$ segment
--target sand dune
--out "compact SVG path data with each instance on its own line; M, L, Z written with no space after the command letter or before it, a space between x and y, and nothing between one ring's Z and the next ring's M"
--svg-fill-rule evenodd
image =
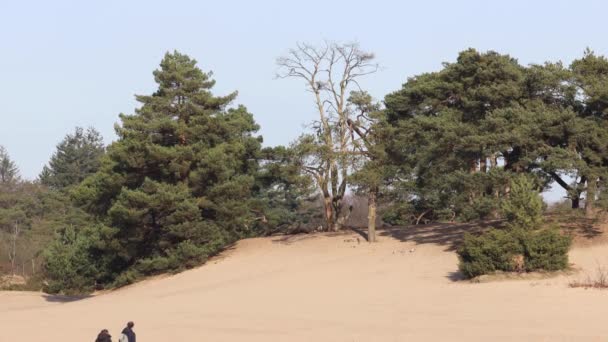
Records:
M457 280L457 257L451 249L458 232L449 227L431 227L426 231L397 230L382 233L378 244L368 245L357 234L296 236L285 238L264 238L244 240L220 257L197 269L172 276L149 280L124 289L76 301L33 293L0 292L0 341L93 341L97 332L106 327L116 337L126 321L134 319L139 342L191 341L604 341L608 335L608 292L568 288L571 280L593 271L598 263L608 265L608 245L573 248L570 261L582 270L578 274L539 279L500 281L474 284Z

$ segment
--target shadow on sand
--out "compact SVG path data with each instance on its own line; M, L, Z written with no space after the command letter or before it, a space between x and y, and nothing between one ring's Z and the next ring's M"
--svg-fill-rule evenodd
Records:
M558 224L563 229L573 235L580 238L590 240L597 238L604 233L600 225L597 218L590 218L574 215L564 215L561 217L558 215L548 215L548 221Z
M78 301L89 298L93 297L92 295L72 296L58 295L54 295L44 294L43 296L46 301L54 303L68 303Z
M377 230L379 236L391 237L403 242L412 241L418 244L433 244L445 247L445 251L456 251L461 244L465 233L470 233L477 234L491 228L498 228L503 226L503 221L498 220L473 223L462 224L446 223L438 223L423 225L392 227L384 227ZM447 274L446 278L454 282L462 281L466 278L458 271L452 271ZM353 231L367 239L367 232L365 228L352 228Z
M463 274L459 271L451 271L453 272L449 272L446 276L446 278L454 282L463 281L461 280L466 280L466 279Z
M494 220L475 223L460 224L448 223L438 223L423 225L404 226L394 227L384 227L377 230L379 236L391 237L403 242L412 241L418 244L434 244L446 247L447 251L455 251L460 245L466 232L475 234L491 228L500 228L504 223L500 220ZM363 228L353 228L351 229L367 240L367 231Z

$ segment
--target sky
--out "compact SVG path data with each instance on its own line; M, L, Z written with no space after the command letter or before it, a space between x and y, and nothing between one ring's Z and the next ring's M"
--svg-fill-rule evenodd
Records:
M277 80L275 60L298 42L318 43L328 40L343 42L358 41L364 50L374 52L382 68L380 72L363 80L360 84L378 99L397 89L411 76L440 69L442 62L454 61L459 51L472 47L482 51L493 50L513 56L523 64L560 60L567 64L581 56L586 46L601 54L608 54L606 16L608 1L447 1L343 1L339 0L275 1L178 1L61 1L0 0L0 144L6 147L26 178L34 179L52 154L57 143L76 126L92 126L101 132L107 144L115 139L114 128L119 113L132 113L137 106L134 94L151 94L156 88L151 72L156 69L165 52L177 50L196 59L203 71L213 71L217 83L213 93L220 95L238 90L237 104L244 104L258 121L266 145L288 144L302 132L304 125L315 118L313 100L298 79ZM560 199L564 193L553 191L544 196L550 200Z

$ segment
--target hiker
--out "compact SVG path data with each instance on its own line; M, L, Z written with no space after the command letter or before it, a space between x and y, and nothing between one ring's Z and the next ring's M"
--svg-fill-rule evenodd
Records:
M111 337L107 329L103 329L98 335L96 340L94 341L97 342L112 342Z
M136 335L132 328L134 327L134 323L131 321L127 323L127 327L123 328L122 334L119 340L119 342L136 342Z

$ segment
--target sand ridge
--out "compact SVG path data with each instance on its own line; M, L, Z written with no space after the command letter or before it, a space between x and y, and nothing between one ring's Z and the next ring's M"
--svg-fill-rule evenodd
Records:
M573 275L564 274L549 278L473 284L458 280L454 239L444 238L458 235L452 227L429 227L415 232L402 228L380 232L380 242L369 245L356 233L306 235L249 239L238 242L235 246L202 267L175 275L155 278L122 289L80 300L20 292L0 292L1 341L92 341L102 328L108 328L115 339L126 321L135 320L139 342L179 341L511 341L601 341L608 335L608 325L604 323L608 305L608 291L568 288L569 281L591 271L599 264L608 265L608 244L573 248L569 259L582 271Z

